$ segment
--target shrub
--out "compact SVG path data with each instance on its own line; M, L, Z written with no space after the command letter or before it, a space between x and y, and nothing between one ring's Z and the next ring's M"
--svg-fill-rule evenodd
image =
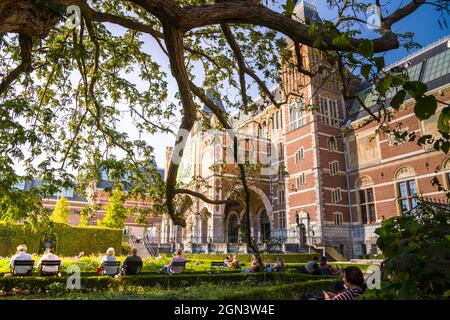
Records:
M287 263L304 263L311 260L315 256L320 257L320 254L262 254L263 261L270 260L274 263L278 256L282 256L286 264ZM227 254L185 254L185 257L190 260L213 260L222 261L226 258ZM250 262L252 254L238 254L237 256L238 260L245 262ZM163 258L164 257L170 258L174 256L173 254L162 254Z
M418 206L411 213L383 221L382 227L375 231L379 236L377 244L386 257L382 271L382 289L388 295L392 293L399 299L440 299L445 296L445 292L450 286L450 210L439 206L432 206L419 198Z
M60 255L71 256L77 255L82 251L87 255L92 254L103 253L109 247L121 248L122 238L122 230L96 227L91 226L87 227L80 226L74 227L64 224L56 223L52 223L50 227L56 238L56 253ZM12 256L16 251L17 244L26 244L30 253L36 253L41 251L42 247L43 232L33 229L29 224L10 224L0 223L0 256ZM44 233L48 233L47 229Z
M105 276L90 276L81 278L81 292L105 291L111 289L117 290L129 287L141 287L146 288L150 287L171 288L194 286L204 283L219 285L224 285L232 283L243 284L250 288L258 283L269 282L274 284L299 282L319 279L331 282L337 278L330 276L315 276L303 274L283 273L263 273L255 274L227 273L225 274L183 274L170 276L162 275L154 275L126 276L117 278ZM61 284L65 285L67 281L67 277L6 277L0 278L0 291L7 293L11 293L14 291L18 293L39 293L51 291L56 294Z

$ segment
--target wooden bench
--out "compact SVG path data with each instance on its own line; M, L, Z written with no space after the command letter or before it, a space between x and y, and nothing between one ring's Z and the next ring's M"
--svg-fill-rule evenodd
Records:
M222 268L224 266L224 262L216 261L211 261L210 270L211 268L210 273L220 273L220 271L214 268Z
M13 276L31 276L33 271L34 261L35 260L14 260L13 263L11 270ZM26 272L22 272L24 271L19 272L17 271L24 270L26 269ZM17 269L15 268L20 267Z
M121 262L119 261L106 261L104 262L103 263L104 270L103 274L105 275L114 276L120 273L120 266Z
M42 260L39 267L39 272L40 276L60 276L61 260ZM57 270L53 271L49 271L45 270L45 267L57 267Z

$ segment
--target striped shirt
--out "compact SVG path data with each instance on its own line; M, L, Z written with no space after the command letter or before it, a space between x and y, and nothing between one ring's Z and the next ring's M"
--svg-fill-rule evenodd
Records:
M337 294L333 297L332 296L331 300L354 300L354 298L362 294L363 293L362 289L358 288L348 288L343 291Z

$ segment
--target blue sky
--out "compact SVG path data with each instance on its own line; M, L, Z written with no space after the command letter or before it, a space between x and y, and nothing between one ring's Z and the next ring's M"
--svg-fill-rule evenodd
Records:
M438 15L433 7L429 6L424 6L403 21L394 25L394 32L413 32L415 35L414 40L423 46L427 45L449 34L450 34L450 29L445 29L441 30L437 21ZM164 71L168 74L169 90L169 97L173 98L177 91L177 87L175 82L170 73L168 59L161 51L155 42L149 37L143 36L145 50L152 54L155 60L161 64ZM149 137L149 143L154 147L156 160L159 167L164 167L166 146L172 146L174 142L174 137L169 134L157 134ZM411 53L402 48L386 52L385 59L387 65L401 59ZM337 14L328 8L325 0L320 0L316 2L319 15L324 19L334 20ZM138 138L136 133L134 127L126 118L120 125L120 129L126 132L132 137ZM200 71L194 82L201 84L202 77ZM445 16L445 17L450 28L450 16ZM371 37L371 32L363 33L364 36ZM393 1L394 5L398 6L400 1ZM136 75L135 81L139 84L139 80ZM117 26L112 29L121 30ZM257 90L250 90L255 94ZM409 1L401 1L406 4ZM388 1L382 1L383 4Z

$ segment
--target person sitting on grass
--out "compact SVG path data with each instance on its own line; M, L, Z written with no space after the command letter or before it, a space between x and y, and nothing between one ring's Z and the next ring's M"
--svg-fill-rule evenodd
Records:
M305 268L307 273L315 275L320 275L322 274L320 270L320 268L318 264L319 258L316 256L314 256L313 259L307 262L304 267Z
M182 254L182 250L177 248L175 257L173 257L170 263L159 270L159 273L163 273L172 274L181 273L183 272L185 268L186 259ZM184 262L184 266L173 266L174 261L175 262Z
M231 256L229 253L225 259L222 268L227 268L231 267L233 260L232 254Z
M285 265L283 257L279 256L278 256L276 260L276 263L272 266L271 271L274 272L280 272L285 271Z
M350 266L345 268L343 272L344 274L343 281L337 281L333 282L333 287L332 292L323 291L319 293L314 293L302 294L300 298L302 300L352 300L363 293L366 287L363 275L361 271L358 267L354 266Z
M10 267L14 269L14 261L17 260L29 261L33 259L31 255L27 253L27 246L23 244L18 246L16 249L17 250L15 255L11 258L10 263ZM17 266L15 269L15 273L18 274L26 274L30 271L30 267L26 266Z
M121 267L122 271L121 270L122 275L134 275L139 274L142 269L143 264L142 259L141 257L137 255L137 250L136 248L132 248L130 252L130 255L127 256L122 263Z
M324 300L353 300L364 292L364 277L362 271L358 267L354 266L349 266L344 269L344 275L343 280L345 290L341 291L336 294L328 292L324 292Z
M107 249L106 254L102 259L100 265L97 270L99 274L111 274L116 273L116 268L113 266L111 266L105 267L105 262L114 262L116 261L115 252L114 248L111 247Z
M245 268L244 267L243 272L247 273L256 272L261 272L261 266L257 259L256 255L252 255L251 261L251 265L249 268Z
M238 260L236 255L233 255L232 257L232 261L230 267L230 268L235 269L240 269L240 267L239 260Z
M329 264L328 265L327 258L323 256L321 257L320 268L321 274L326 275L336 275L340 274L340 270L337 268L335 268Z
M44 254L39 261L37 265L38 270L43 261L56 261L61 260L60 257L55 254L52 248L47 248ZM46 274L53 274L58 272L60 268L56 265L57 266L49 266L45 265L43 266L42 267L42 272Z

